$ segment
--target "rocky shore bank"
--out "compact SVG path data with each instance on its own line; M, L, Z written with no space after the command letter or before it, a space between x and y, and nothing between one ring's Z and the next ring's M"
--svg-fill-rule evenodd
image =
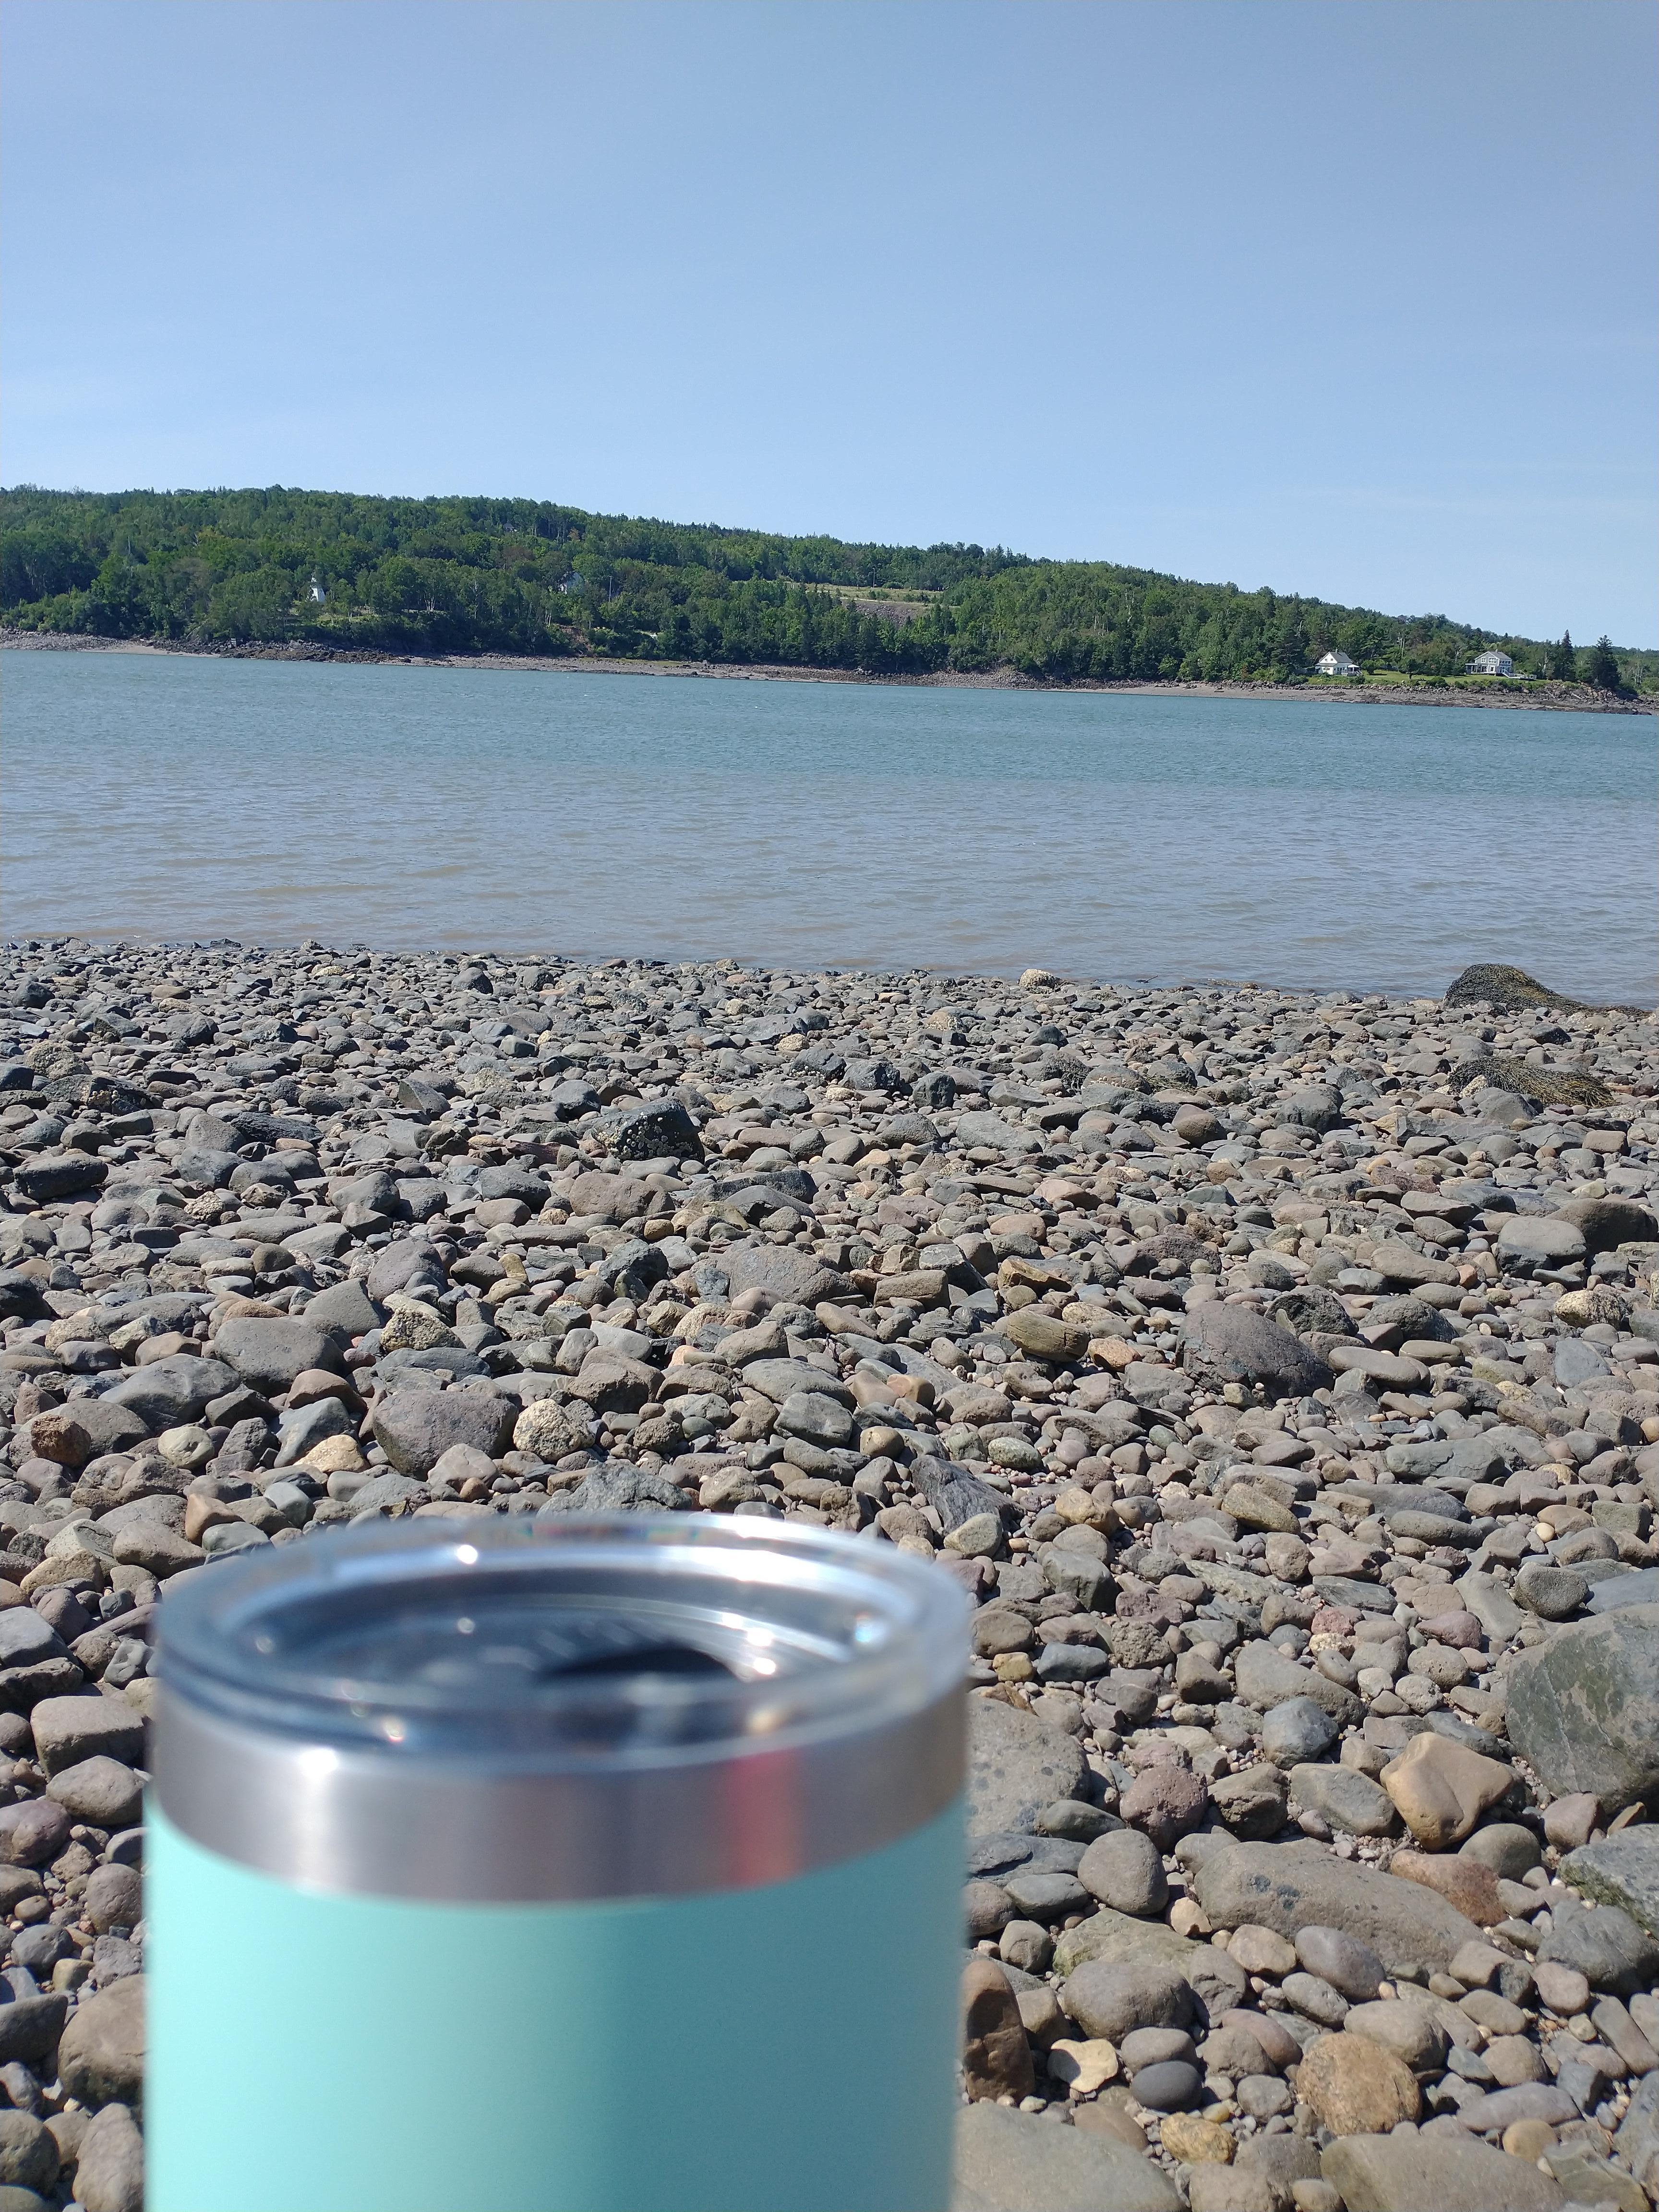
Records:
M1112 990L1030 971L1018 981L209 945L135 948L58 940L8 947L0 982L0 2208L137 2212L142 2193L143 1746L151 1634L169 1590L228 1555L374 1515L458 1517L608 1509L783 1515L936 1558L976 1599L959 2212L1645 2207L1659 2195L1659 1036L1650 1013L1573 1007L1507 970L1473 970L1443 1003L1231 988Z
M1212 698L1316 700L1364 705L1418 704L1605 714L1659 713L1659 696L1645 695L1626 698L1583 685L1540 680L1520 685L1445 686L1297 684L1237 681L1110 682L1044 680L1006 665L982 672L945 672L916 675L784 665L649 660L592 655L559 657L491 653L437 655L406 654L304 643L204 643L168 640L114 640L79 634L27 631L0 626L0 649L179 653L185 656L574 674L626 674L937 688L1040 690Z

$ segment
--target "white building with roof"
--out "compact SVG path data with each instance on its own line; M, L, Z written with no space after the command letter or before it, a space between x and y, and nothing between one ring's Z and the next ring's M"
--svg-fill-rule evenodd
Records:
M1357 676L1361 672L1357 664L1340 650L1334 649L1326 653L1316 664L1316 672L1328 678L1348 678Z
M1511 657L1498 650L1488 650L1468 664L1468 673L1510 678L1515 672L1515 665Z

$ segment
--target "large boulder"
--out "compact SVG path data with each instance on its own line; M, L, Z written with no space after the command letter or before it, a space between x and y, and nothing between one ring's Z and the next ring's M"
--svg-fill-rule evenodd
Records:
M1358 1696L1316 1670L1302 1667L1269 1643L1259 1640L1242 1645L1235 1656L1235 1676L1238 1698L1243 1703L1264 1712L1293 1699L1310 1699L1340 1726L1358 1725L1364 1717L1364 1707Z
M1557 1215L1516 1215L1506 1218L1498 1233L1497 1253L1501 1266L1516 1268L1556 1268L1583 1261L1586 1252L1586 1239L1577 1224Z
M100 1755L132 1765L143 1753L143 1721L137 1711L119 1696L70 1695L46 1698L33 1706L31 1722L37 1758L50 1776Z
M108 1177L108 1164L92 1154L72 1150L60 1154L41 1153L16 1170L15 1182L22 1194L40 1205L60 1201L100 1188Z
M551 1498L535 1516L538 1522L563 1515L635 1511L655 1513L684 1510L691 1502L666 1474L635 1468L625 1462L606 1462L592 1468L571 1488Z
M1516 967L1501 963L1476 963L1463 969L1444 993L1444 1003L1449 1006L1483 1004L1498 1012L1513 1012L1540 1008L1578 1010L1581 1003L1562 996Z
M1443 1970L1463 1943L1480 1941L1480 1929L1433 1890L1372 1869L1329 1857L1317 1847L1248 1843L1217 1851L1200 1864L1193 1884L1199 1902L1213 1926L1231 1929L1247 1924L1267 1926L1292 1941L1302 1929L1315 1925L1334 1927L1370 1945L1390 1970Z
M1650 1936L1659 1936L1659 1828L1644 1824L1577 1848L1563 1861L1560 1871L1563 1881L1594 1903L1620 1908Z
M1294 1336L1253 1309L1216 1302L1199 1305L1188 1314L1182 1325L1182 1363L1190 1373L1212 1383L1250 1382L1278 1394L1306 1395L1331 1385L1334 1377L1328 1364Z
M337 1340L323 1328L304 1318L239 1316L224 1322L213 1339L215 1356L228 1363L239 1378L258 1390L274 1395L286 1391L301 1373L309 1369L343 1372L343 1364Z
M143 2212L144 2148L142 2136L130 2108L118 2102L111 2102L94 2113L82 2136L75 2171L75 2197L88 2212Z
M144 2067L146 1981L141 1973L126 1977L93 1995L82 1995L58 2045L58 2072L64 2091L93 2109L114 2101L135 2106L142 2100Z
M1582 1972L1593 1987L1624 1995L1650 1988L1659 1972L1659 1945L1625 1910L1614 1905L1584 1905L1570 1898L1554 1909L1552 1929L1539 1953L1540 1960L1556 1962Z
M661 1158L701 1160L703 1156L700 1136L686 1107L678 1100L666 1099L620 1110L605 1131L616 1156L623 1160L646 1160Z
M1659 1800L1659 1603L1628 1606L1560 1628L1543 1644L1519 1654L1510 1671L1506 1705L1508 1733L1511 1745L1557 1796L1593 1793L1608 1813L1632 1802Z
M726 1276L732 1298L753 1289L767 1291L776 1300L810 1306L845 1290L843 1279L813 1255L792 1247L742 1243L718 1255L717 1267Z
M514 1401L489 1389L460 1388L439 1390L416 1389L392 1391L376 1401L373 1419L374 1434L394 1469L404 1474L424 1480L442 1454L459 1444L467 1445L494 1458L507 1449L519 1409Z
M79 1396L70 1399L62 1410L62 1417L70 1419L87 1440L88 1459L129 1449L147 1439L150 1433L149 1424L135 1407L115 1401L110 1395L95 1397Z
M239 1380L230 1367L216 1358L179 1355L160 1359L137 1368L98 1402L119 1407L144 1422L148 1434L161 1434L170 1428L195 1420L213 1400L224 1395Z
M744 1367L744 1385L757 1390L778 1405L799 1392L826 1395L848 1407L853 1402L853 1392L834 1375L827 1373L807 1361L786 1357L753 1358Z
M1464 2136L1436 2137L1415 2133L1408 2135L1362 2135L1339 2136L1322 2153L1322 2172L1350 2212L1557 2212L1565 2201L1560 2185L1534 2164Z
M1316 1083L1301 1087L1278 1100L1275 1110L1284 1123L1305 1127L1322 1133L1335 1127L1343 1118L1342 1094L1333 1084Z
M382 1249L373 1260L362 1285L368 1299L381 1304L399 1291L416 1296L446 1287L443 1264L425 1237L397 1240Z
M952 2212L1180 2212L1182 2201L1171 2180L1146 2156L1106 2133L1056 2125L1045 2118L989 2102L975 2101L958 2113Z
M1560 1208L1557 1218L1571 1221L1580 1230L1587 1249L1591 1254L1616 1249L1620 1244L1659 1241L1659 1222L1650 1208L1634 1198L1608 1194L1573 1198Z
M1062 2009L1083 2027L1087 2035L1117 2043L1136 2030L1152 2027L1185 2029L1194 2017L1194 1992L1185 1976L1174 1965L1150 1960L1130 1964L1098 1958L1085 1961L1066 1978L1060 1993Z
M1249 2002L1249 1976L1239 1963L1213 1944L1190 1942L1160 1920L1143 1919L1107 1906L1062 1932L1055 1946L1053 1967L1057 1976L1068 1977L1091 1961L1125 1966L1139 1972L1169 1968L1186 1982L1206 2016L1213 2021L1230 2008Z
M307 1324L325 1330L337 1340L349 1340L362 1335L380 1325L385 1316L357 1279L349 1278L319 1292L303 1309Z
M1088 1778L1087 1763L1074 1739L1044 1724L1035 1714L994 1698L973 1698L969 1702L969 1831L971 1835L1008 1832L1033 1832L1038 1812L1058 1800L1082 1797Z

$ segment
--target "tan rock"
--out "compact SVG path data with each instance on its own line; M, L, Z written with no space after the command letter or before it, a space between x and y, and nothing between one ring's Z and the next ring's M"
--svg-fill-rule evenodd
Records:
M460 1340L435 1310L413 1299L393 1300L395 1309L382 1332L380 1346L383 1353L396 1350L422 1351L459 1346Z
M1078 2105L1073 2111L1073 2124L1082 2133L1104 2135L1140 2153L1146 2149L1146 2136L1130 2112L1131 2100L1127 2087L1111 2087L1095 2100Z
M39 1591L56 1585L86 1580L100 1588L107 1586L109 1562L90 1552L76 1549L44 1558L24 1577L21 1587L25 1595L31 1598Z
M968 1961L962 1978L964 2083L970 2100L1019 2099L1034 2094L1035 2075L1030 2045L1012 1987L1001 1966L994 1960L978 1954Z
M1422 2106L1419 2085L1410 2068L1393 2051L1364 2036L1343 2030L1315 2044L1297 2069L1296 2085L1298 2100L1311 2106L1320 2123L1339 2136L1385 2134L1402 2120L1417 2120Z
M1025 1307L1003 1322L1004 1333L1030 1357L1053 1364L1078 1365L1088 1353L1091 1340L1086 1329L1064 1322L1037 1307Z
M1456 1856L1435 1856L1407 1849L1395 1851L1388 1869L1391 1874L1437 1891L1477 1925L1491 1927L1509 1916L1499 1897L1498 1877L1492 1869L1478 1862Z
M1553 2125L1538 2119L1527 2119L1512 2123L1501 2136L1501 2148L1509 2154L1534 2165L1547 2149L1553 2146L1559 2139L1558 2130Z
M1032 1988L1017 1992L1018 2009L1029 2039L1040 2049L1046 2049L1060 2038L1063 2028L1071 2025L1060 2010L1054 1990L1042 1982Z
M1186 2165L1224 2165L1231 2162L1234 2148L1232 2137L1224 2127L1192 2113L1178 2112L1163 2116L1159 2130L1164 2150Z
M52 1409L35 1416L29 1427L29 1448L33 1455L70 1468L80 1468L92 1455L93 1445L88 1432L74 1419L70 1411Z
M145 2045L145 1977L132 1974L92 1995L83 1994L63 2034L58 2054L59 2073L64 2090L85 2104L97 2106L116 2100L137 2106L143 2092Z
M1121 2064L1115 2046L1106 2039L1071 2039L1059 2038L1049 2046L1048 2069L1050 2076L1064 2083L1073 2096L1089 2096L1117 2076Z
M1368 2002L1352 2007L1344 2022L1344 2032L1360 2035L1391 2051L1416 2074L1438 2066L1443 2062L1449 2037L1428 2004L1412 1999L1395 1998Z
M356 1437L343 1434L323 1438L304 1455L299 1465L313 1473L321 1474L364 1471L368 1464Z
M1221 1501L1223 1509L1245 1526L1263 1532L1273 1532L1292 1535L1297 1534L1297 1524L1293 1511L1264 1490L1247 1482L1234 1484Z
M190 1469L203 1466L214 1456L215 1448L210 1437L199 1425L187 1424L167 1429L157 1440L157 1449L172 1466Z
M1590 1990L1588 1979L1579 1970L1558 1960L1539 1960L1534 1969L1537 1992L1543 2004L1564 2019L1583 2013L1589 2005Z
M191 1493L186 1497L183 1534L186 1543L199 1545L205 1532L210 1528L234 1521L238 1517L229 1510L228 1505L218 1499L199 1493Z
M1513 1770L1426 1729L1412 1739L1405 1752L1382 1769L1381 1782L1413 1837L1429 1850L1440 1851L1462 1841L1475 1827L1484 1813L1506 1796L1516 1780Z
M1246 1923L1233 1930L1227 1942L1227 1953L1247 1973L1278 1978L1295 1970L1297 1958L1293 1943L1275 1931L1259 1925Z
M139 1520L117 1534L113 1554L118 1564L140 1567L158 1579L201 1563L205 1555L200 1547L164 1524Z
M1054 1500L1051 1509L1063 1520L1074 1525L1091 1526L1104 1532L1115 1527L1115 1519L1110 1508L1097 1502L1091 1492L1078 1485L1064 1489Z
M1540 2051L1524 2033L1493 2037L1482 2051L1500 2088L1544 2081L1547 2070Z
M1274 1532L1267 1536L1265 1550L1266 1559L1270 1573L1279 1579L1295 1583L1306 1580L1310 1569L1310 1554L1309 1547L1300 1536Z

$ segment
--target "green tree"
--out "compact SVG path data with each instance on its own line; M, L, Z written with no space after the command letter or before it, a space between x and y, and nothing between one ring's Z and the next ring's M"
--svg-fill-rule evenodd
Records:
M1607 636L1604 634L1589 653L1583 679L1595 689L1615 693L1625 691L1619 665Z
M1565 631L1560 642L1553 650L1550 659L1550 675L1557 680L1572 682L1577 681L1577 658L1569 631Z

